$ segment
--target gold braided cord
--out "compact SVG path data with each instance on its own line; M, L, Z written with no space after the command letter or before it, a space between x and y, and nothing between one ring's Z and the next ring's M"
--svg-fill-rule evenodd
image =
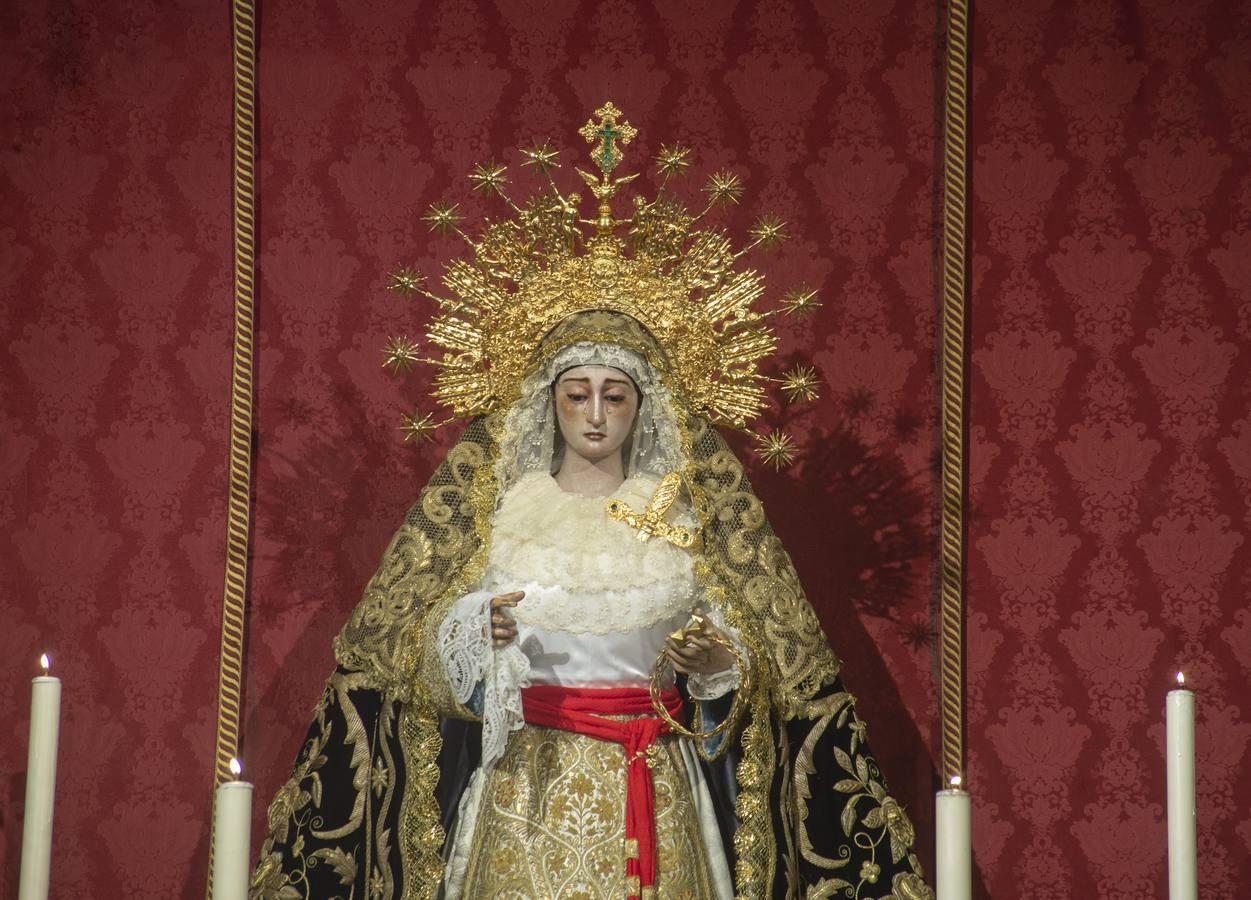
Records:
M253 370L255 206L254 131L255 115L255 0L233 0L233 48L234 80L233 163L234 311L235 321L231 400L229 466L229 496L225 576L219 672L219 694L215 762L216 782L230 780L229 761L239 753L247 566L250 529L250 495Z
M232 362L227 539L220 652L214 783L219 784L235 777L230 770L231 759L239 756L247 568L250 528L250 495L253 380L255 221L255 169L256 23L255 0L233 0L232 9L233 109L233 170L232 203L235 326ZM205 897L213 897L213 838L211 833Z
M233 167L232 206L235 328L232 361L227 538L220 653L214 780L216 785L234 778L229 762L239 755L247 568L250 528L250 496L253 375L255 224L255 171L256 21L255 0L232 0L233 120ZM213 898L213 835L211 826L205 898Z
M966 173L968 34L969 14L968 0L948 0L944 118L943 249L941 468L940 688L944 787L956 776L963 776L963 616L963 555L964 439L966 256Z

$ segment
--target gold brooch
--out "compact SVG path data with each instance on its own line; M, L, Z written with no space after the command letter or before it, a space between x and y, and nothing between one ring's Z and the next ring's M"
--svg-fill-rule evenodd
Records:
M691 547L694 542L695 532L690 528L671 524L665 521L665 517L677 496L681 485L681 475L677 472L671 472L662 479L643 513L636 512L623 500L615 498L608 501L605 508L611 518L624 522L637 530L636 538L643 542L653 536L658 536L683 549Z

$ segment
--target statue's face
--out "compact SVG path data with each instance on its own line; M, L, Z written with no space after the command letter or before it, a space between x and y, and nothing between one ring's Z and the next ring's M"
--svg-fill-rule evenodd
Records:
M640 401L637 390L627 375L618 369L606 366L589 365L572 368L561 374L555 386L555 401L559 427L566 444L566 452L572 452L592 462L598 462L620 452L631 431Z

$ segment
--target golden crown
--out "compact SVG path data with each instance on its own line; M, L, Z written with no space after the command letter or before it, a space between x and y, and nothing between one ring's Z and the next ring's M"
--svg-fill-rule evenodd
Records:
M612 201L640 173L612 177L636 131L610 101L579 132L589 143L598 175L576 168L598 205L595 219L580 216L581 196L561 193L552 176L559 156L548 142L521 150L525 163L545 177L548 186L520 206L507 196L508 168L495 163L477 165L469 176L474 189L503 198L512 215L485 223L476 240L463 232L457 204L433 204L424 218L432 230L459 234L472 249L472 258L448 264L441 280L450 297L427 292L422 274L406 266L391 273L391 287L405 295L429 297L439 309L427 327L427 341L444 352L438 358L423 358L418 343L404 336L389 339L384 365L399 373L422 361L437 366L433 395L459 419L487 413L511 404L544 336L566 317L589 310L609 310L633 317L651 333L667 357L670 386L696 413L740 430L766 406L765 382L779 382L790 401L815 399L818 380L812 367L798 366L779 378L767 378L758 367L777 347L768 319L773 312L753 308L764 293L764 278L755 270L734 267L748 251L772 247L786 238L784 222L770 215L759 219L750 232L752 242L735 252L724 229L696 227L716 206L739 202L741 180L729 170L713 174L704 187L706 206L694 215L666 188L690 165L688 148L663 146L655 162L662 183L653 200L635 194L630 216L617 218ZM778 467L790 461L796 447L783 432L758 438L760 453ZM804 316L816 307L815 292L800 287L783 298L781 310ZM422 439L441 423L421 412L405 418L405 439Z

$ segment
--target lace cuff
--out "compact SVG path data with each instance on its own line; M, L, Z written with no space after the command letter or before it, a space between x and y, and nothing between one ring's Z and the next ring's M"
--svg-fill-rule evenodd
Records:
M740 682L740 675L737 664L733 664L729 669L710 674L694 673L688 677L687 690L692 699L700 701L708 701L717 699L737 688Z
M703 701L715 700L738 688L740 681L740 672L736 661L729 669L714 673L694 673L689 676L687 682L687 691L692 700ZM737 631L726 624L722 616L717 611L711 611L707 614L713 625L727 634L739 653L746 659L746 649L739 638Z
M481 685L482 765L488 768L502 756L509 734L521 728L524 722L520 690L530 684L529 661L515 641L502 648L493 647L490 638L491 593L478 591L468 594L456 602L439 628L437 646L453 694L458 703L467 704Z

